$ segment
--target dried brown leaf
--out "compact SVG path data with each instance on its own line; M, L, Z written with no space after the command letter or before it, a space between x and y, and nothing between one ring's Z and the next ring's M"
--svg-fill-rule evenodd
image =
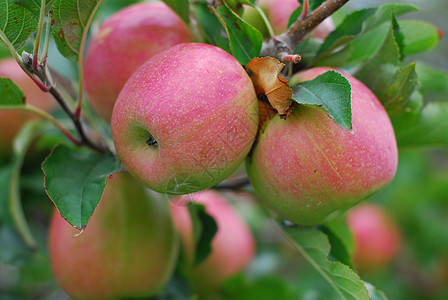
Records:
M285 118L289 116L290 112L290 107L292 103L292 90L288 84L288 80L279 75L284 66L280 61L272 57L264 57L260 58L254 58L247 64L246 69L250 71L251 75L250 76L252 80L258 97L261 98L265 96L274 109L278 112L281 118Z

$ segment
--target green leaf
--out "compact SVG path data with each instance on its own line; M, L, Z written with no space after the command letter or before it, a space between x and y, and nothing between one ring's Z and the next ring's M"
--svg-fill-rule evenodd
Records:
M187 0L162 0L187 24L189 24L189 1Z
M314 64L337 67L343 66L347 64L354 64L365 61L373 56L378 50L387 35L389 26L385 22L389 21L395 17L407 13L418 10L415 6L404 4L397 4L391 3L375 8L370 9L370 11L361 11L355 12L347 16L341 24L336 28L335 32L330 34L318 52L319 55ZM401 33L395 23L396 34L397 38ZM396 41L400 41L399 37ZM335 48L338 48L335 52Z
M400 3L388 3L390 4L385 4L379 7L375 15L370 18L366 22L366 29L370 29L376 27L381 24L390 20L391 20L393 14L396 17L412 12L419 11L419 8L415 6L410 4Z
M415 54L426 51L433 48L437 45L440 38L438 29L433 25L423 21L411 20L403 20L399 22L400 25L400 29L403 34L404 40L404 45L403 54L407 56L410 55Z
M392 118L392 122L394 127L398 145L400 147L448 147L448 102L430 102L422 109L420 114L410 113L406 113Z
M364 22L378 10L375 8L369 8L356 11L347 16L341 24L332 32L329 35L325 40L318 52L318 55L322 54L338 47L351 41L362 32Z
M368 290L369 294L371 300L386 300L388 299L384 293L371 284L367 282L364 282Z
M229 279L224 283L223 292L225 296L225 299L240 300L271 300L275 299L288 300L294 300L299 299L297 293L293 288L292 284L285 279L274 275L266 275L250 280L246 276L238 275Z
M440 70L435 69L428 65L422 62L416 62L416 70L418 78L420 85L420 92L424 94L443 93L448 93L448 76L447 72Z
M352 234L344 218L338 218L330 222L329 222L322 226L322 230L328 237L331 245L331 249L330 256L331 256L352 268L353 266L352 260L351 258L354 252L354 242Z
M52 22L53 25L51 29L52 34L56 42L57 47L61 54L71 61L76 62L78 61L81 54L82 54L86 36L93 16L97 8L101 2L101 0L88 0L84 1L78 0L56 0L53 7Z
M252 58L259 56L261 50L263 39L261 33L238 16L235 12L231 10L224 1L224 5L220 5L216 10L225 26L226 31L229 38L230 49L232 54L242 65L246 65Z
M212 12L210 7L208 6L206 2L196 2L192 4L192 8L200 24L205 36L210 43L219 47L223 49L229 53L231 53L228 36L224 26L221 23L216 15Z
M59 145L52 152L42 164L42 169L45 175L45 187L48 195L56 206L62 216L71 224L79 229L85 228L89 219L100 200L109 175L119 170L121 166L115 159L112 153L98 154L88 149L81 148L71 149L65 146Z
M188 206L190 214L192 219L195 244L195 255L194 264L198 265L206 259L211 252L212 248L211 243L217 231L217 225L214 219L205 211L205 206L198 204L194 204Z
M42 0L13 0L14 3L27 9L33 13L38 20L40 16L40 9ZM56 0L46 0L45 9L45 15L47 15L51 9L55 1Z
M22 105L25 104L25 97L23 93L19 87L11 80L6 78L0 78L0 110L2 106L18 105Z
M345 130L349 131L352 127L351 120L351 86L347 79L340 74L334 71L328 71L312 80L300 83L293 87L293 100L300 104L312 105L314 106L323 107L330 117L340 126Z
M16 4L14 4L12 0L0 0L0 12L2 16L0 19L0 35L7 39L14 47L18 52L22 49L25 43L32 33L36 31L38 26L38 19L27 9Z
M415 69L415 63L411 63L409 66L401 67L395 75L394 81L390 84L382 98L382 102L384 106L390 115L396 115L404 111L405 111L411 96L417 88L418 84L417 79L417 75Z
M326 235L317 229L309 227L288 227L282 229L286 236L305 258L312 265L343 299L370 300L366 286L356 273L355 273L347 266L338 261L334 262L327 259L330 252L330 244Z

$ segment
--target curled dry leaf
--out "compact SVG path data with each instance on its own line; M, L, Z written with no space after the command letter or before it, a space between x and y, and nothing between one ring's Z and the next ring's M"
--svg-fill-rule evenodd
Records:
M273 57L264 57L258 58L254 58L247 64L246 69L250 71L250 76L253 82L257 96L262 100L265 96L274 109L279 113L280 117L286 119L290 113L290 107L292 103L292 90L288 84L288 80L278 75L285 65Z

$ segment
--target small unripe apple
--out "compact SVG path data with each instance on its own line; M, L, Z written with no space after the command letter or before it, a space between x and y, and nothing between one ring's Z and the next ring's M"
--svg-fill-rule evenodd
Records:
M268 206L284 218L301 225L316 225L326 222L339 213L346 210L365 198L386 186L394 177L398 161L397 149L394 132L389 118L384 108L375 96L363 83L348 75L343 75L350 81L352 92L352 123L353 133L345 131L338 125L323 111L303 105L294 106L290 118L283 120L276 116L265 125L263 132L246 165L250 180L260 199ZM313 79L331 69L322 67L307 70L293 76L290 84Z
M395 258L399 251L401 244L401 235L397 225L387 211L378 205L370 203L363 203L349 210L347 214L347 223L353 235L355 246L354 260L357 267L362 271L368 271L385 266Z
M121 161L127 169L146 186L161 193L186 194L209 188L226 178L241 164L251 148L258 126L258 103L252 82L244 69L235 58L220 48L211 45L195 43L188 43L175 46L153 57L134 73L122 90L115 105L111 122L113 138L117 153Z
M51 94L43 92L24 71L23 71L15 60L11 58L7 58L0 61L0 77L11 79L22 91L26 98L26 102L43 110L48 111L55 106L56 101L52 98ZM0 110L0 153L10 151L12 144L12 140L26 121L27 121L37 117L33 114L21 111L4 110Z
M178 248L178 236L172 223L167 201L157 201L149 197L145 188L138 183L127 173L114 174L109 181L100 202L83 233L74 238L74 234L80 233L61 217L59 213L55 212L51 223L49 235L51 263L56 278L66 293L74 299L112 299L128 297L146 297L154 294L162 289L171 275L177 258Z
M195 291L202 295L205 295L216 289L228 278L236 274L244 269L254 256L255 246L253 235L243 219L239 216L237 212L225 198L215 191L207 190L195 194L182 196L172 200L171 209L174 222L176 229L180 232L183 248L185 252L192 284ZM212 250L208 257L198 265L194 267L193 257L195 249L193 239L193 228L187 205L189 201L204 205L207 213L213 217L217 224L218 229L212 241Z
M192 41L192 36L186 24L162 1L146 3L138 3L125 8L111 16L100 28L98 32L93 38L87 52L85 68L86 89L93 108L102 118L109 122L111 117L114 104L121 89L132 74L136 70L152 56L177 44Z

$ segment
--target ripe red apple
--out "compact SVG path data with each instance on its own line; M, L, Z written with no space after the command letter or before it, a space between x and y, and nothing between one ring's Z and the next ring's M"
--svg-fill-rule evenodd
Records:
M87 53L85 67L86 88L93 107L102 118L109 122L111 117L114 104L122 88L131 75L135 71L152 56L177 44L192 41L192 37L188 28L176 14L162 1L147 3L140 3L129 6L110 17L101 27L99 31L93 38Z
M175 226L180 233L183 247L189 266L189 272L194 290L200 294L204 295L217 288L228 278L242 270L250 262L254 255L255 248L255 244L253 236L249 228L233 207L227 202L225 198L216 192L211 190L207 190L194 194L172 199L171 210ZM212 251L205 261L196 266L193 266L193 258L194 250L192 222L186 205L189 201L204 205L206 212L214 218L218 226L218 230L212 241Z
M276 116L268 122L246 166L250 180L260 199L268 206L284 218L301 225L316 225L328 221L333 216L351 207L366 197L376 192L388 184L393 178L396 171L398 159L397 148L393 128L385 110L373 93L361 82L350 76L344 75L350 82L352 89L352 118L353 134L341 129L325 112L303 105L296 105L288 119L283 120ZM294 75L290 82L293 84L302 81L311 80L331 69L322 67L307 70Z
M173 226L167 201L156 201L148 196L144 187L137 183L134 178L125 173L113 175L106 187L100 203L96 209L85 230L80 236L74 237L79 232L64 220L56 210L51 223L49 236L51 263L56 278L64 290L74 299L111 299L127 297L141 297L153 295L164 287L173 270L178 251L178 237Z
M276 34L280 34L286 31L291 13L301 5L297 0L259 0L258 4L265 13L268 18L275 33ZM324 40L328 34L336 28L331 17L329 17L319 24L313 32L313 37ZM266 33L266 27L258 12L250 7L247 7L244 17L247 21L258 29L263 33Z
M117 153L121 161L132 174L148 187L162 193L179 194L187 194L211 187L230 175L242 162L251 148L258 125L258 103L252 82L244 69L235 58L220 48L208 44L190 43L175 46L150 59L131 77L122 90L115 105L111 122L113 138Z
M26 98L26 102L30 104L46 111L49 111L56 103L51 94L43 92L24 71L23 71L15 60L11 58L7 58L0 61L0 77L9 78L22 90ZM0 110L0 153L11 151L12 141L14 137L25 122L33 118L37 118L33 114L21 111Z
M398 227L386 210L378 205L370 203L363 203L349 210L347 216L347 222L353 234L355 245L354 261L358 268L363 271L367 271L387 265L397 255L401 245L401 235Z

